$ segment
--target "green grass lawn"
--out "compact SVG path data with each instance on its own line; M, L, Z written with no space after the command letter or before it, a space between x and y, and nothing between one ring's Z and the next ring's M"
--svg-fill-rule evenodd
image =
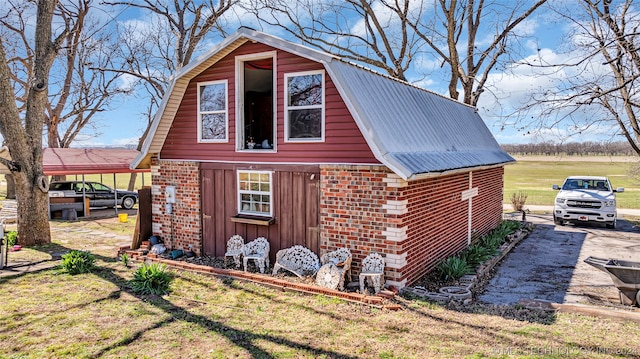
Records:
M530 205L552 205L557 192L551 188L553 184L561 185L566 177L572 175L583 175L608 176L614 188L624 187L626 191L617 195L617 203L619 208L640 208L640 197L638 193L640 185L628 176L627 172L633 164L629 162L594 162L572 161L533 161L521 160L505 167L504 203L510 203L510 198L513 193L523 191L528 195L526 203Z

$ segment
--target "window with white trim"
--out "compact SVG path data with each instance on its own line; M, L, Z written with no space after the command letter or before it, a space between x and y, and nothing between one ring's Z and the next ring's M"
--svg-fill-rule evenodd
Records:
M324 76L324 71L319 71L313 71L285 74L285 132L286 140L290 142L317 141L324 141L324 95L325 91Z
M228 121L227 80L208 82L198 84L198 142L226 142L228 139Z
M266 171L238 171L238 202L239 214L266 216L272 216L272 172Z

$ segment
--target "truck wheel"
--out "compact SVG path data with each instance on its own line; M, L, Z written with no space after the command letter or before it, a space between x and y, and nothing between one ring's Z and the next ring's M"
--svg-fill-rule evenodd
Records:
M122 201L122 208L125 209L132 209L136 202L136 200L132 197L124 197Z
M606 227L610 229L615 229L616 227L616 220L612 221L614 222L610 222L606 223Z
M558 218L554 215L554 222L556 225L560 225L560 226L564 225L564 221L563 220Z

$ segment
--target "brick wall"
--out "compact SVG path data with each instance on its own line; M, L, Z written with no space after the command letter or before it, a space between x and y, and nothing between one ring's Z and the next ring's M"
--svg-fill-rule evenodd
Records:
M403 287L412 283L435 268L440 260L465 248L471 235L474 239L490 231L500 223L502 216L503 168L499 167L407 182L383 166L350 166L322 165L320 176L320 228L321 254L342 247L348 247L353 254L353 274L356 281L362 259L373 251L383 253L386 262L385 275L387 284ZM202 232L199 164L195 162L167 161L154 161L152 168L152 200L153 234L159 235L170 249L188 250L190 244L196 253L200 256ZM165 188L170 185L176 186L176 202L173 206L173 215L166 214ZM463 200L462 193L476 188L478 193L469 200ZM472 205L471 225L469 229L469 209Z
M161 237L168 249L178 249L189 250L191 245L192 250L199 256L201 252L201 240L202 236L201 225L201 210L199 164L195 162L169 161L160 161L154 160L151 167L152 183L151 193L152 197L152 204L153 234ZM172 205L172 214L166 214L165 190L167 186L176 186L176 203Z
M503 196L504 184L503 180L504 172L504 166L489 170L474 172L472 180L474 186L478 185L483 187L483 191L479 192L477 197L473 198L473 228L480 233L486 233L495 228L502 220L502 206L497 208L498 203L502 204L503 200Z
M400 222L401 211L394 215L396 209L384 207L392 206L388 202L405 200L385 181L390 173L386 167L376 166L321 166L320 181L320 225L321 249L323 253L334 250L340 247L346 247L351 250L353 257L353 274L358 274L360 263L372 250L390 255L399 253L394 242L388 241L386 233L390 222Z
M382 166L328 166L321 166L321 186L320 217L322 249L326 251L345 246L350 248L354 257L354 275L358 274L361 261L369 253L375 251L384 254L386 262L385 276L387 283L402 287L410 284L433 269L440 260L465 248L469 238L469 232L476 237L493 229L501 221L503 173L503 167L407 182ZM468 200L463 200L462 193L477 187L478 194ZM471 225L469 229L469 203L473 207Z

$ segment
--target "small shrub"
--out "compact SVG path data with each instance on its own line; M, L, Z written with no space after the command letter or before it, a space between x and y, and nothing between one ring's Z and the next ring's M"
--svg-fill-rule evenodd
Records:
M132 288L135 293L147 295L150 294L162 295L168 292L170 283L172 279L171 274L167 270L165 265L155 263L149 264L151 265L144 264L135 271L133 279L130 282Z
M466 274L472 274L476 267L487 260L499 253L498 249L506 240L507 236L521 228L521 222L511 220L507 220L502 222L491 232L483 236L473 244L456 256L451 256L442 261L436 268L437 272L443 280L454 280L459 278Z
M130 259L127 253L125 251L121 256L121 261L124 266L127 267L129 266L129 261Z
M473 274L473 268L466 262L465 258L455 256L451 256L442 261L437 267L437 270L440 275L441 279L445 280L454 280L459 278L466 274Z
M67 272L72 275L84 273L89 273L94 268L95 258L90 252L76 250L72 250L62 256L62 268Z
M516 211L522 211L526 202L528 196L526 192L522 191L518 191L517 193L512 193L511 197L510 198L513 210Z
M494 232L491 232L481 238L480 243L482 246L488 248L492 250L497 250L504 241L506 236L502 236L498 233Z
M503 227L507 230L508 234L510 234L520 229L522 225L520 221L510 220L506 220L501 223L499 227Z
M17 231L7 231L5 234L5 239L7 242L9 247L12 247L17 244L18 235Z
M480 244L476 244L469 247L461 253L461 257L464 257L468 265L474 268L485 261L491 258L496 254L496 250L491 248L485 247Z

